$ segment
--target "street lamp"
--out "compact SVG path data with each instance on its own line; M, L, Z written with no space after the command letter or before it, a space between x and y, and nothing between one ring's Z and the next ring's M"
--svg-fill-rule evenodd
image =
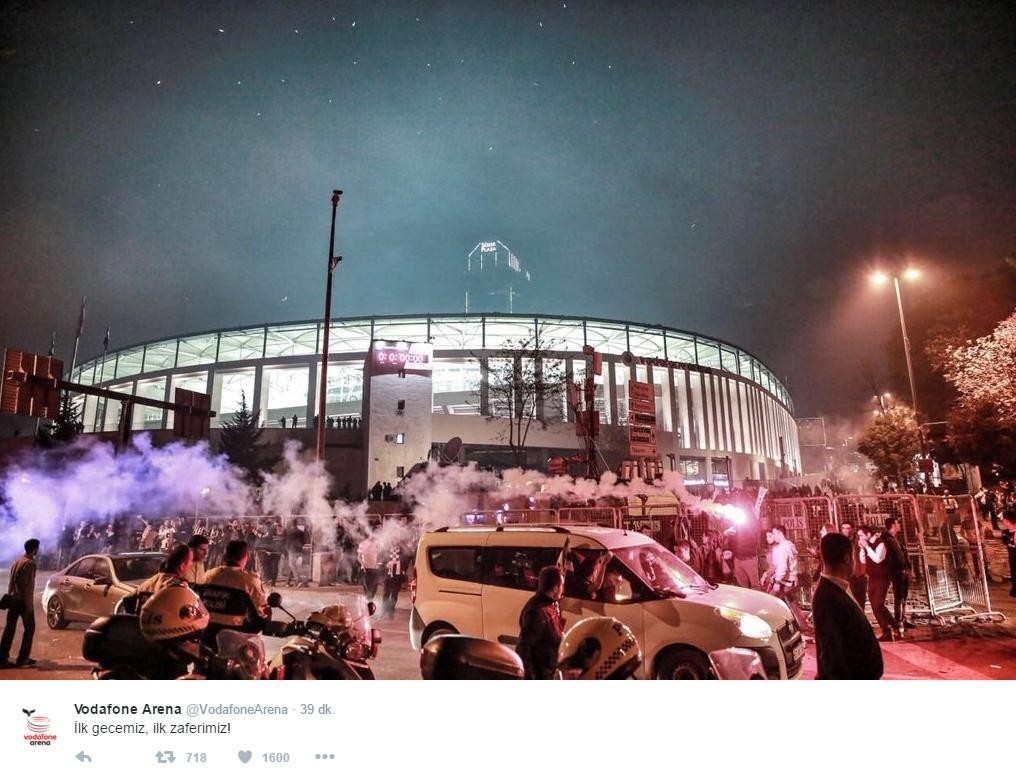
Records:
M316 457L319 462L324 460L327 377L328 360L330 344L329 337L331 313L332 287L333 273L341 258L334 255L335 227L337 207L343 191L333 190L331 201L332 205L331 228L328 262L323 339L321 374L319 386L318 413L316 439Z
M871 278L873 284L880 286L892 279L894 286L897 301L900 324L903 340L914 415L918 419L918 406L911 353L911 346L907 330L902 300L901 289L899 280L900 276L909 281L913 281L921 277L921 271L914 267L907 267L904 269L890 273L880 270L872 273ZM923 430L919 428L921 432L921 439L922 457L924 448Z
M195 502L195 511L194 518L196 523L198 517L199 509L199 505L201 501L207 498L211 491L211 487L205 486L200 490L199 495Z

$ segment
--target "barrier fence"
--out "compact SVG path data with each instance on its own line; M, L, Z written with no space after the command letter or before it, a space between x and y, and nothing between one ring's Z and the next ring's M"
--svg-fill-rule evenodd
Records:
M991 566L1000 560L995 539L987 551L975 502L971 495L852 494L835 496L771 498L762 503L759 521L764 529L781 524L798 551L798 572L801 602L809 607L820 567L818 548L823 527L841 528L844 523L880 528L897 519L901 525L899 539L912 567L912 578L905 607L908 616L937 622L979 620L1005 621L1005 615L992 608L988 584L993 580ZM519 509L477 510L463 515L460 520L468 524L598 525L643 532L671 550L682 539L698 545L707 531L723 532L731 527L731 522L677 501L615 507L601 506ZM298 560L301 579L328 584L337 575L348 582L356 578L356 544L374 528L413 518L405 514L369 514L346 518L295 516L305 527L309 538ZM232 522L269 525L279 520L278 516L199 516L185 521L188 526L226 526ZM758 541L758 572L767 569L765 545ZM335 531L339 527L353 531L344 541ZM61 559L77 551L60 551Z
M818 552L818 543L823 527L830 525L835 526L835 509L831 500L825 496L772 499L762 505L762 523L768 529L780 524L785 528L787 538L796 545L798 553L798 582L800 589L800 601L804 607L810 608L812 596L821 568ZM760 568L764 571L768 565L764 550L760 554Z

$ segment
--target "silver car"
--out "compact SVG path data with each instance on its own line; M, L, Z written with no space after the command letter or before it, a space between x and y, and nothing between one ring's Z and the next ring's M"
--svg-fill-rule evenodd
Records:
M42 594L42 605L45 610L48 626L53 629L63 629L72 621L91 621L98 617L112 614L120 599L135 592L140 583L157 572L165 556L157 553L124 553L120 554L95 554L82 557L49 578Z

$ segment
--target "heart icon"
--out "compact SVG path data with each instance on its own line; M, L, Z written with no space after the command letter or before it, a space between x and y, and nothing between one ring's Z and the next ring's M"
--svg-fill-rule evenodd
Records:
M249 762L252 757L252 752L248 750L242 750L238 752L238 757L241 762L245 764Z

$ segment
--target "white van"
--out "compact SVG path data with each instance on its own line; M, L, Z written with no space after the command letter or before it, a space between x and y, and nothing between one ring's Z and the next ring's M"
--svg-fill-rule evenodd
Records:
M451 527L425 533L419 543L412 583L411 642L417 650L438 633L461 633L515 645L519 630L519 615L526 601L534 594L540 568L555 564L567 544L565 594L560 603L567 627L588 616L612 615L631 628L640 642L644 658L639 678L708 678L712 672L707 654L733 647L755 650L769 678L794 679L802 677L805 643L791 612L781 599L756 591L729 586L712 586L670 552L643 534L589 525L542 526L508 525ZM590 588L589 572L597 573L597 589Z

